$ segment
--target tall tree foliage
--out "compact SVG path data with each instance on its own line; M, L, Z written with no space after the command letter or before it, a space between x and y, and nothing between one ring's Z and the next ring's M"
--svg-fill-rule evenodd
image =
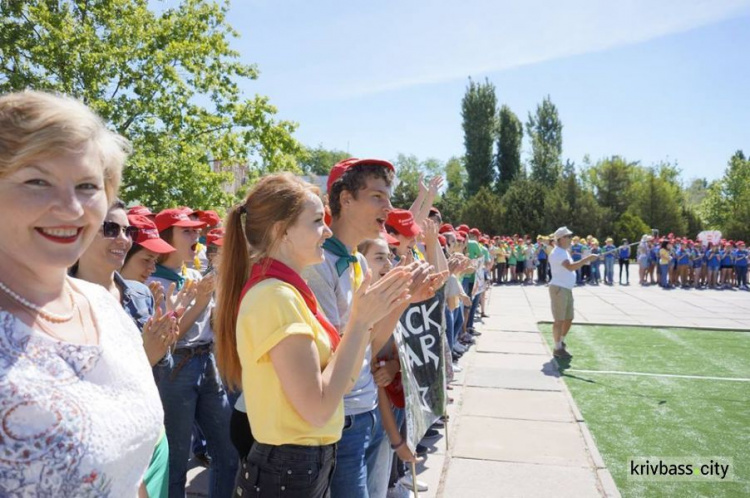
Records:
M658 228L662 234L668 233L685 234L687 229L687 223L682 214L681 192L678 185L673 184L673 172L667 164L646 169L635 189L634 212L651 228Z
M559 117L557 109L548 95L537 107L534 114L529 113L526 125L527 133L531 141L532 151L532 156L530 160L530 178L535 181L547 187L552 187L560 176L562 168L562 124Z
M550 229L545 222L545 196L547 189L539 183L532 180L523 178L513 182L503 196L501 201L503 208L504 217L502 223L504 233L535 234L547 233Z
M333 165L341 161L350 157L349 153L341 150L331 149L326 149L320 143L316 148L305 147L299 157L299 166L305 173L310 174L323 176L328 175Z
M240 90L239 81L257 78L257 67L239 62L239 54L230 47L230 40L238 35L226 21L228 4L199 0L185 0L158 12L149 6L148 0L78 0L0 1L0 94L29 88L62 92L83 100L110 123L111 127L131 140L135 152L125 173L122 197L156 206L187 204L197 207L216 207L231 201L232 196L222 188L232 174L214 172L210 165L221 164L225 168L251 170L249 174L297 167L295 158L302 150L291 134L297 125L274 119L276 110L265 96L246 98Z
M750 161L740 149L729 160L728 165L722 178L712 183L701 207L709 226L720 229L725 236L732 239L750 240Z
M497 100L494 85L487 80L482 84L469 79L469 83L462 101L462 113L465 151L465 167L468 174L466 189L469 196L475 194L482 186L493 185L495 177L493 166L493 139L496 127L495 122Z
M523 125L517 116L507 105L503 105L500 110L498 118L497 156L496 160L498 171L497 190L501 195L505 192L515 178L517 178L521 170L521 148L523 136Z
M633 181L638 167L637 163L632 163L619 156L613 156L599 161L593 166L584 171L584 175L594 194L599 205L604 209L602 223L602 229L608 233L612 232L615 223L629 208L633 200Z

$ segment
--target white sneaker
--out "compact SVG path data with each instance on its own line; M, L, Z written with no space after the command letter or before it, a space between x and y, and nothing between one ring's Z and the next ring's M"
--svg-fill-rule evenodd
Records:
M412 492L408 489L397 482L394 487L390 488L387 493L386 498L412 498L413 496Z
M452 367L455 372L460 372L464 369L456 363L454 363L453 362Z
M398 484L400 484L408 490L414 490L414 484L412 481L412 477L410 472L406 472L408 473L400 479L399 478ZM417 491L421 492L425 492L429 489L427 484L421 481L417 480L416 483Z

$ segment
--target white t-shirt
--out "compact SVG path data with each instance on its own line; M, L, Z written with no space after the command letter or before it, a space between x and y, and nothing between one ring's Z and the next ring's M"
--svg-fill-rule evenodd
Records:
M162 430L164 416L160 399L144 349L140 332L120 304L102 286L74 279L72 284L89 300L99 333L99 345L79 345L60 341L27 326L10 313L0 310L0 421L0 449L0 496L34 497L39 496L92 496L135 497Z
M576 276L574 271L567 270L563 265L563 261L568 261L573 264L570 254L564 249L558 246L556 246L549 256L549 261L552 278L551 277L550 285L571 289L575 286L576 280Z

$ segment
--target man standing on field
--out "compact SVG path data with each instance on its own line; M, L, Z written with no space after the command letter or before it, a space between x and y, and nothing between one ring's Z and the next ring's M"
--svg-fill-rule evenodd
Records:
M566 349L564 340L572 324L574 316L574 303L572 290L576 283L576 270L598 258L598 254L591 254L574 263L568 251L573 233L566 227L560 227L554 232L555 247L549 256L549 263L552 277L549 286L553 319L553 336L555 344L553 354L554 358L569 359L573 356Z

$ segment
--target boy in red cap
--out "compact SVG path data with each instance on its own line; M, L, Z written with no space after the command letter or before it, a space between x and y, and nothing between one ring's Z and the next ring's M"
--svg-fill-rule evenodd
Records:
M336 164L329 174L327 188L331 218L330 227L333 234L323 245L325 256L324 262L306 269L303 274L330 323L340 331L344 330L349 317L353 295L367 271L366 259L355 249L365 240L379 238L392 207L390 202L391 188L395 176L393 164L383 160L350 158ZM387 482L380 483L367 477L386 473L378 465L377 451L385 435L379 416L377 389L371 370L372 352L368 344L362 367L353 379L356 383L344 399L346 427L338 444L335 468L331 484L331 497L385 496Z

